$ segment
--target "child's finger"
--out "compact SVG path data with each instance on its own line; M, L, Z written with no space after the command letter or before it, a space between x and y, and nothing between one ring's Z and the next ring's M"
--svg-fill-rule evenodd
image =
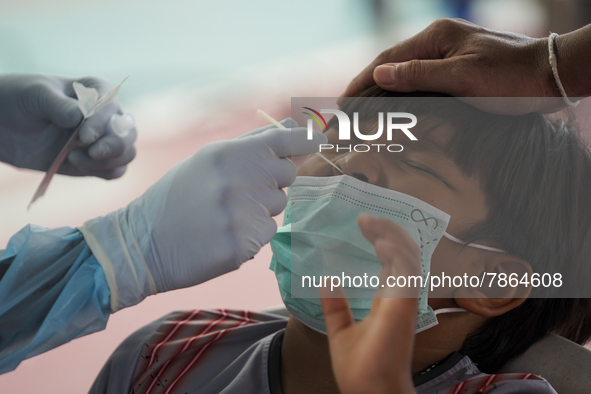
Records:
M340 287L334 291L340 290L342 294L342 298L333 298L335 293L330 293L330 291L324 288L319 288L321 301L327 332L329 338L335 335L340 331L354 324L354 320L347 301L341 288Z
M382 238L386 238L394 241L410 243L412 245L416 245L408 233L400 226L389 219L376 217L366 213L358 215L358 225L363 235L373 244L375 244L376 240Z
M359 227L363 235L367 240L373 244L379 237L383 235L380 229L376 228L375 223L375 217L365 213L358 216L357 221Z
M394 241L384 238L379 238L374 244L376 255L382 266L382 274L403 276L407 276L421 275L421 258L420 251L411 239L412 244L400 244L400 241Z

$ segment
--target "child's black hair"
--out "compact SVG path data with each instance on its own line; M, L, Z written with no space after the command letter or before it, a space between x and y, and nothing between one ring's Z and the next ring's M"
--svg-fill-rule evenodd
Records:
M469 356L485 373L495 373L507 362L525 352L530 346L550 333L559 334L579 344L587 343L591 337L591 298L581 298L580 290L589 287L591 246L591 159L588 150L581 141L575 127L568 127L561 121L552 122L542 115L533 113L516 116L497 115L480 111L456 98L436 93L392 93L375 86L359 94L358 98L375 97L399 97L392 108L385 109L383 102L376 106L371 100L347 99L341 109L352 118L353 111L359 112L360 122L377 122L377 112L400 111L426 115L428 119L444 122L452 126L456 131L446 147L448 153L463 172L480 180L490 212L486 220L474 226L461 237L469 243L484 239L491 240L510 253L525 259L537 273L562 273L564 287L540 294L540 288L532 290L532 296L516 308L500 316L490 319L481 327L467 337L460 352Z

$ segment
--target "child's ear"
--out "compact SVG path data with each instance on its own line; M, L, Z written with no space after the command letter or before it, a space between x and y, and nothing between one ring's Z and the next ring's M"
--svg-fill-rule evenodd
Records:
M483 252L485 262L479 276L483 282L479 287L466 287L458 288L454 293L455 302L461 307L468 311L484 317L493 317L501 315L517 307L526 300L531 291L531 279L533 271L528 262L516 256L508 254L495 252Z

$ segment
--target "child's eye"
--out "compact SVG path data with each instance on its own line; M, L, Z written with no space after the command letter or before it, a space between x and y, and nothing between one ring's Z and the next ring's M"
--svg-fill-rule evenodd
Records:
M414 162L409 161L405 160L402 160L403 164L404 163L410 167L421 170L422 171L430 174L434 176L436 176L437 175L427 169L422 167L423 166L418 165Z
M426 168L419 164L411 161L405 160L401 160L402 162L410 167L417 169L428 174L429 174L445 184L449 187L449 186L445 180L433 171L427 168Z

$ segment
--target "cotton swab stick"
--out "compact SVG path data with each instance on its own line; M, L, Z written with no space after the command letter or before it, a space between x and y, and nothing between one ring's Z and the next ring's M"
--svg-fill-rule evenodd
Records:
M286 127L284 126L276 120L266 113L260 109L258 109L257 112L257 114L272 124L278 127L278 128L285 129Z
M283 129L287 128L284 126L269 115L260 109L257 112L257 114L279 128ZM315 154L322 158L324 160L339 171L340 173L344 174L342 170L331 161L319 152L315 152Z
M315 152L316 156L317 155L325 161L335 168L342 174L344 174L344 172L337 166L331 161L319 152Z

